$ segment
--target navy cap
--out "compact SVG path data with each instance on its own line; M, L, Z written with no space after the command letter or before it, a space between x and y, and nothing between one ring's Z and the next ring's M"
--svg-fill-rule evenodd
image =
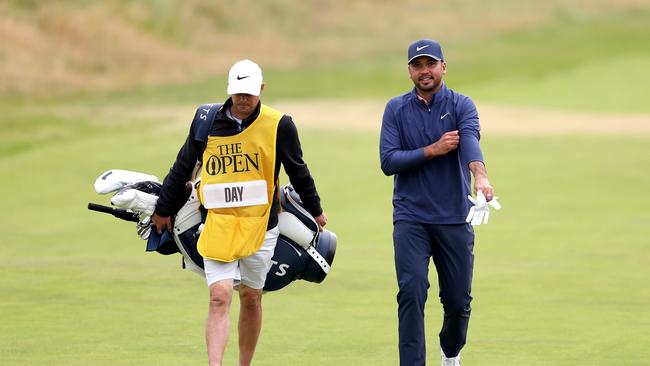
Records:
M439 61L444 59L442 51L440 44L436 41L427 39L421 39L411 44L408 49L408 61L409 65L415 58L422 56L426 56L430 57Z

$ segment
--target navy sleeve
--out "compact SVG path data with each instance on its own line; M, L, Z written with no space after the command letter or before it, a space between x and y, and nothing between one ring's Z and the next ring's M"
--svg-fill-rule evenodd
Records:
M483 162L483 156L481 151L479 142L480 138L480 128L478 115L476 107L472 100L466 97L459 101L458 107L458 122L460 139L459 150L461 161L465 166L474 161L479 161Z
M176 160L164 180L162 188L156 205L155 212L159 215L165 217L175 215L184 204L187 197L186 188L186 183L191 180L191 176L197 161L201 155L204 147L202 142L195 139L193 135L194 127L193 124L186 140L178 153ZM195 117L194 121L198 120Z
M305 206L312 216L316 217L322 214L323 210L320 204L320 198L317 192L314 181L306 164L303 160L303 155L297 129L290 116L284 115L279 122L277 136L277 156L292 184Z
M412 150L402 150L401 147L400 133L396 117L390 100L385 109L382 122L380 141L380 154L381 168L385 175L391 175L406 171L418 166L427 161L424 153L424 147Z

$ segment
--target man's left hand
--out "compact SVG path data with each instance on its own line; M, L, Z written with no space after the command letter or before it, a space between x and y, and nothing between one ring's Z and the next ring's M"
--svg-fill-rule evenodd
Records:
M485 198L488 202L492 200L493 198L494 190L493 188L486 177L477 177L479 178L475 178L474 187L474 193L477 194L482 191Z

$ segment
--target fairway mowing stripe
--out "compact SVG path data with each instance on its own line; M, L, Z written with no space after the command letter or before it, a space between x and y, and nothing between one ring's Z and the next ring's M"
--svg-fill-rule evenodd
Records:
M523 108L477 103L482 132L494 134L525 135L554 134L611 134L643 136L650 135L650 115L589 114L573 112L553 111L531 108ZM315 101L287 101L274 103L277 108L291 115L298 126L309 126L379 131L386 101L370 100L355 101L341 100Z
M650 136L650 115L594 114L497 105L484 103L477 103L482 133L509 135L541 135L584 134ZM361 100L357 101L343 100L303 100L297 101L285 100L268 104L291 116L298 127L332 128L361 131L379 131L386 100ZM94 120L100 125L118 125L140 120L169 121L159 126L169 129L179 128L186 129L189 125L194 114L196 106L175 106L142 107L138 106L121 106L105 107L94 113ZM66 107L57 108L47 107L47 114L63 117L88 115L87 109L82 107Z

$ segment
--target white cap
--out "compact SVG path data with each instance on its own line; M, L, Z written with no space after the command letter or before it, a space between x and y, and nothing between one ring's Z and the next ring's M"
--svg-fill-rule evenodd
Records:
M240 94L248 94L256 96L259 96L261 91L261 86L263 81L261 68L255 63L247 59L245 59L235 63L230 69L228 78L227 95Z

